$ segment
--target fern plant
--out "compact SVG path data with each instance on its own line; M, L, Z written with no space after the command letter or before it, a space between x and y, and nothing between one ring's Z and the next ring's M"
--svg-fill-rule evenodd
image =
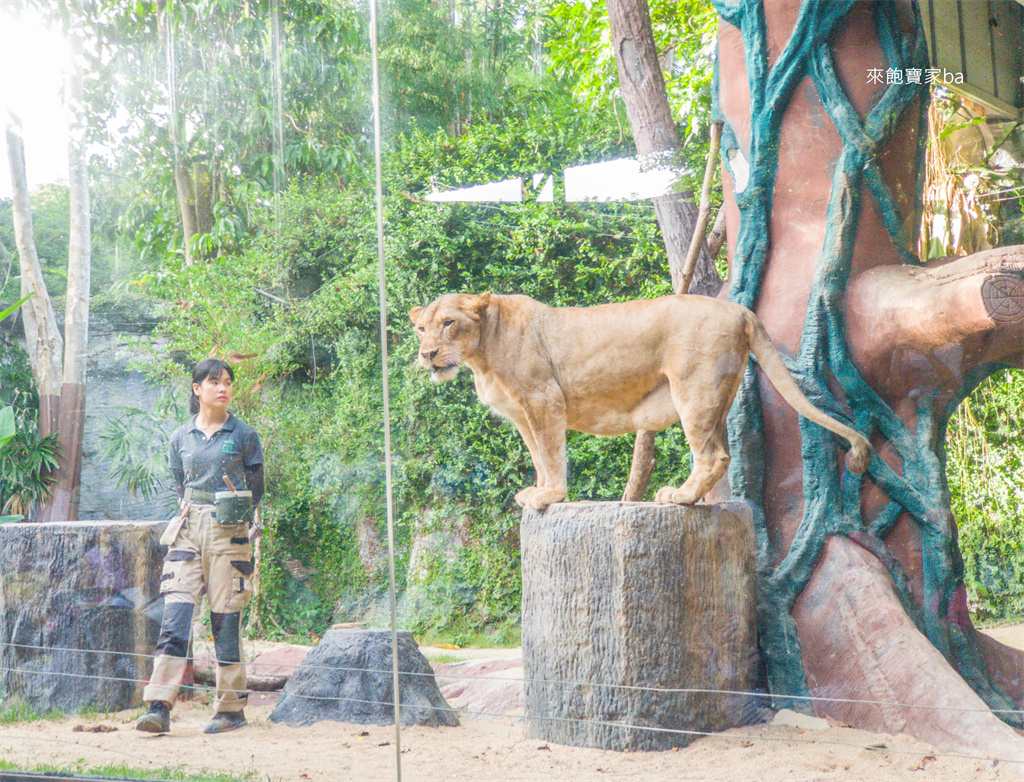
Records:
M177 423L186 417L183 404L170 389L165 388L152 412L131 407L118 407L119 416L106 420L99 435L101 442L100 454L110 463L108 474L119 486L124 487L132 498L153 499L165 494L171 500L169 491L170 479L167 463L170 435Z

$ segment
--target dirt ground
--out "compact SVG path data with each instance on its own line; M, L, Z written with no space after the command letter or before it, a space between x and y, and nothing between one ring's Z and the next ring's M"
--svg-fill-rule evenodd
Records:
M699 739L686 748L667 752L620 753L556 745L524 738L524 723L514 707L502 717L463 717L460 728L405 728L399 736L402 780L516 780L545 782L607 780L760 782L838 780L953 782L1021 779L1024 755L1020 764L945 755L909 737L874 734L813 720L802 728L784 724L760 724ZM84 773L103 766L122 765L141 770L172 768L197 774L208 772L248 773L261 782L364 781L396 779L396 736L394 728L326 722L303 728L289 728L266 720L273 706L264 695L245 709L250 724L241 731L206 737L201 730L211 715L209 704L197 701L176 704L170 734L155 736L137 732L133 727L141 708L113 714L83 716L0 726L0 758L30 769L49 763ZM1024 625L992 631L1002 641L1024 647ZM466 686L451 700L454 705L471 702L473 695ZM464 654L466 658L496 656L495 650ZM505 661L503 665L509 675L517 670Z

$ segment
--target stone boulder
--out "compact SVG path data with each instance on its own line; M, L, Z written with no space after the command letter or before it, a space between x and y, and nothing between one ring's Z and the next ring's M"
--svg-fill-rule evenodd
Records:
M392 638L390 630L329 630L319 644L303 660L289 679L269 720L293 726L303 726L326 720L350 723L384 725L394 723L393 695ZM409 632L398 632L399 705L401 725L457 726L460 720L440 692L431 667Z

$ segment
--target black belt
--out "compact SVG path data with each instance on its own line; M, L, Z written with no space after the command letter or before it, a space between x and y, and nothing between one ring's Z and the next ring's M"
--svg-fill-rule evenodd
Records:
M215 498L214 493L202 491L191 488L184 488L183 501L187 503L212 504L215 502Z

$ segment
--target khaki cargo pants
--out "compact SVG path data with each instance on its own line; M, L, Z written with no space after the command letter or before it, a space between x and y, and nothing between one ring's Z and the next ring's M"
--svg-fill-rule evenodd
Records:
M218 712L236 712L244 709L247 693L246 668L242 659L241 628L241 612L250 600L253 565L247 524L221 524L216 521L214 505L192 504L165 557L160 591L164 598L163 615L152 675L142 694L146 702L163 701L173 703L183 679L194 609L205 591L208 595L217 664L215 708Z

